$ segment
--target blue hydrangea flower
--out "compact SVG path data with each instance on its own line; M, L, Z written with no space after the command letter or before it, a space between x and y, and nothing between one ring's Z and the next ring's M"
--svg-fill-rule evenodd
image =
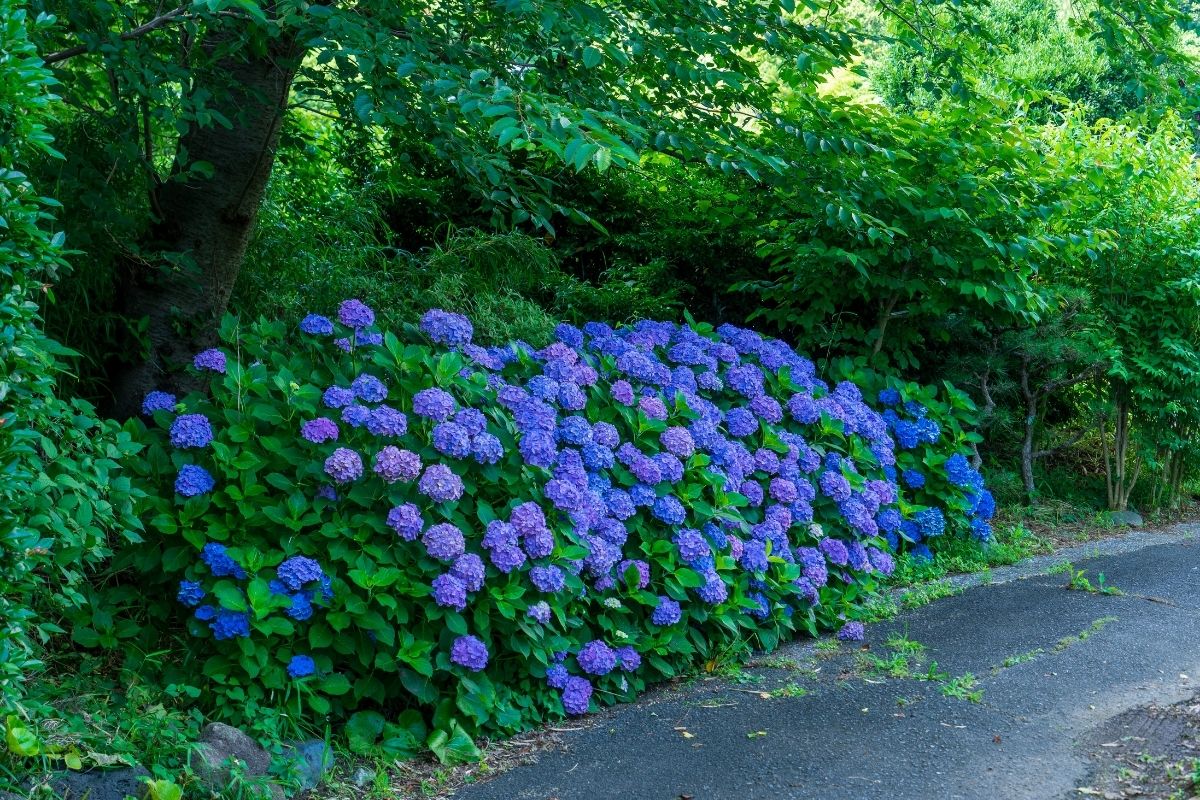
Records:
M673 625L679 622L682 616L680 604L666 596L659 596L657 605L651 616L651 620L653 624L663 627Z
M552 612L549 604L544 601L540 601L531 605L527 610L527 616L537 622L543 625L548 624L551 619Z
M341 303L338 310L338 319L345 326L357 329L371 326L375 320L375 315L372 309L358 299L350 299Z
M959 453L955 453L945 462L944 467L948 479L954 486L965 487L972 485L975 479L976 472L971 467L965 456Z
M546 681L549 686L556 689L564 689L570 676L565 666L560 663L554 663L547 668L546 673Z
M434 447L440 452L455 458L467 458L471 453L471 436L467 429L453 422L448 421L439 423L434 426L432 437Z
M546 593L555 593L561 591L565 586L565 577L563 572L559 567L552 565L548 566L534 566L529 573L530 580L539 591Z
M303 318L299 326L302 332L311 335L328 335L334 333L334 327L332 321L321 315L310 313Z
M927 538L941 535L944 531L945 527L945 518L941 508L931 507L918 512L914 515L914 519L923 537Z
M433 596L437 606L451 608L460 612L466 608L467 598L467 592L465 584L455 576L447 573L437 576L432 583Z
M587 679L577 676L567 677L562 694L562 701L564 709L567 714L576 716L586 714L589 708L591 695L593 690L591 683Z
M340 409L352 404L355 398L352 390L337 386L330 386L325 391L322 398L323 404L327 407L333 409Z
M437 421L446 421L455 414L456 402L451 394L437 387L423 389L415 394L413 400L413 412L419 416L425 417Z
M295 655L290 659L287 669L287 675L293 679L299 679L311 676L316 673L316 666L314 661L310 656L304 655Z
M473 336L473 326L465 316L439 309L431 309L421 319L420 328L435 343L453 346L462 346L470 343Z
M201 559L208 567L211 573L216 577L233 577L239 580L246 579L246 574L243 568L229 556L224 545L214 542L210 542L205 544L201 551Z
M225 374L227 367L225 353L218 349L213 348L201 352L196 355L193 360L194 369L211 371L220 374Z
M669 525L682 525L686 518L686 511L681 501L673 495L665 495L655 500L652 507L652 513L654 517Z
M215 487L215 481L211 474L202 467L188 464L181 467L174 485L175 491L185 498L195 497L209 492Z
M324 461L324 472L336 483L342 484L351 482L361 477L363 473L363 463L360 455L356 452L347 448L338 448Z
M488 650L484 642L475 636L468 635L456 637L452 645L450 659L452 663L462 666L472 671L480 671L486 668L489 658Z
M368 403L378 403L388 398L388 390L381 380L371 375L364 373L355 378L351 384L350 389L356 398Z
M203 414L185 414L179 416L172 422L169 433L171 444L178 448L204 448L213 441L213 431L209 421Z
M216 640L225 640L240 637L246 637L250 635L248 614L221 609L217 613L211 624L211 629Z
M462 532L454 525L450 523L440 523L429 528L422 537L422 542L428 554L433 558L445 561L453 560L465 552L465 538Z
M830 563L839 566L846 566L849 560L849 553L845 543L839 540L831 538L824 538L819 542L818 547Z
M925 475L914 469L906 469L901 474L901 480L908 488L915 489L922 489L925 485Z
M371 411L366 423L367 430L372 434L377 436L396 437L403 436L408 430L408 421L406 415L398 410L386 405L381 405Z
M202 602L206 595L202 585L195 581L181 580L177 596L177 600L186 607L193 608L197 607Z
M301 436L307 441L318 444L339 439L339 431L335 422L325 417L320 417L306 422L301 426Z
M685 563L691 563L712 555L708 542L698 530L690 529L682 529L672 538L679 550L681 560Z
M418 484L418 490L438 503L456 501L462 496L464 489L462 479L446 466L438 463L427 467Z
M424 528L424 522L418 508L413 503L405 503L390 510L386 519L386 524L395 531L400 538L405 541L415 541Z
M288 588L294 591L301 590L307 583L318 582L324 577L324 572L318 561L304 556L292 556L285 560L277 567L276 574L279 580Z
M837 639L843 641L855 642L862 641L865 637L864 625L860 622L852 621L845 624L837 633Z
M901 401L901 397L899 391L893 388L885 388L878 393L877 399L880 404L886 406L893 406L898 405Z
M593 675L602 676L607 674L617 667L617 653L604 642L599 640L593 640L584 645L577 655L576 659L581 669L585 672Z
M142 413L148 416L159 410L173 411L177 401L176 396L173 394L161 391L151 391L145 397L142 404Z

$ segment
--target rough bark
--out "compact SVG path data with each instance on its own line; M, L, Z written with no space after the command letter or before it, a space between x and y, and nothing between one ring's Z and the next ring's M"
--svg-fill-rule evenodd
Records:
M213 90L205 82L211 80L232 90L212 94L226 99L214 105L233 123L231 127L193 125L180 139L177 170L200 160L213 166L212 178L182 177L181 172L157 188L154 200L160 212L142 246L142 252L175 255L132 265L125 290L124 307L130 318L147 320L148 358L113 374L114 414L122 418L137 414L143 394L156 387L184 392L195 387L179 369L197 352L214 344L217 324L226 310L273 164L279 132L301 50L294 40L283 38L270 41L260 53L231 55L219 61L212 73L197 75L193 89ZM219 46L220 41L209 41L207 47Z

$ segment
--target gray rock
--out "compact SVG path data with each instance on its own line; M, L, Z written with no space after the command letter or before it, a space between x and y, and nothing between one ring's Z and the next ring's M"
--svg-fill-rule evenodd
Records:
M321 783L326 773L334 766L335 758L331 749L323 740L315 739L289 744L287 749L291 768L289 777L297 780L301 790L311 790Z
M214 794L218 794L231 787L236 766L237 772L249 784L260 788L264 796L268 795L277 800L282 800L283 792L281 788L269 782L272 758L255 740L236 728L220 723L210 723L203 729L198 743L189 754L189 765L201 785Z
M1111 512L1110 517L1114 525L1121 526L1140 527L1144 525L1144 519L1139 513L1133 510L1127 510L1125 511L1117 511Z
M376 771L367 767L359 766L350 774L349 781L353 786L359 788L367 788L374 785L377 775Z
M147 786L142 779L150 777L150 772L141 766L116 769L95 769L79 772L70 771L54 773L32 784L29 796L34 798L51 797L63 800L123 800L127 796L142 799L149 797Z

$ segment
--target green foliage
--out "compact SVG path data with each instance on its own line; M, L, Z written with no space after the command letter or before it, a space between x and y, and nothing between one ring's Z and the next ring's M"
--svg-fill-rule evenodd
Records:
M53 78L38 59L28 32L47 28L52 20L28 17L19 4L6 0L0 4L0 160L0 172L0 344L0 700L9 701L19 695L23 679L39 665L36 649L64 630L58 623L65 614L87 614L88 574L121 543L137 539L138 522L131 511L137 494L116 463L141 449L112 423L98 420L90 404L56 398L54 382L72 352L42 334L39 308L44 282L54 280L64 263L63 236L49 233L55 201L39 196L25 175L16 168L37 154L55 155L45 123L55 101Z

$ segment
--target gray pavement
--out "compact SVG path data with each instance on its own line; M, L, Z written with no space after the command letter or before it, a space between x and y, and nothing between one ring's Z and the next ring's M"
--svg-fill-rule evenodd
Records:
M459 800L685 800L814 798L827 799L1073 798L1088 779L1088 758L1107 722L1123 712L1151 703L1174 703L1200 692L1200 527L1192 524L1157 533L1134 533L960 581L963 592L868 628L867 650L845 645L831 654L810 641L789 645L733 678L701 680L653 690L637 702L601 712L561 737L562 746L530 764L457 792ZM868 655L886 659L896 650L885 643L897 634L925 646L923 658L910 660L910 671L925 676L934 661L941 681L886 675L864 661ZM1119 596L1066 590L1066 574L1044 574L1064 559L1126 593ZM950 679L963 688L960 697L946 695Z

